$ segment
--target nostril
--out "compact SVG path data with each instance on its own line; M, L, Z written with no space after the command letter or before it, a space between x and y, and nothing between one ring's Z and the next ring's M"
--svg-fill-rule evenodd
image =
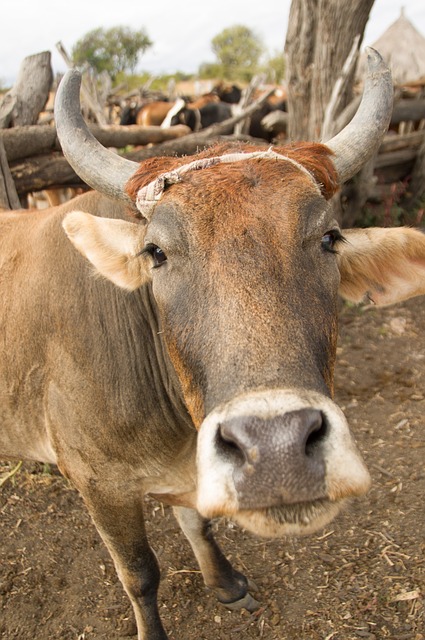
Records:
M225 456L229 456L233 458L233 460L244 462L246 458L243 448L240 442L238 442L237 432L230 433L229 425L225 424L219 424L216 439L216 446Z
M320 411L315 410L311 410L311 415L309 415L309 431L305 446L305 456L313 456L319 446L326 436L327 430L326 420Z

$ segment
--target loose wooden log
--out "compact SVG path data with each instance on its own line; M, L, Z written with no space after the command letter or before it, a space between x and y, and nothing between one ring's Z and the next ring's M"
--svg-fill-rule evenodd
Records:
M390 126L398 124L401 122L410 121L414 121L416 122L425 119L425 99L402 99L395 102L393 113Z
M143 146L150 144L158 144L167 141L171 141L188 135L192 132L189 127L185 125L176 125L168 128L154 127L155 126L144 127L137 125L122 126L120 125L111 125L102 127L95 125L89 125L90 130L95 137L103 146L121 148L131 145Z
M190 128L184 125L177 125L164 130L159 127L144 127L136 125L125 126L115 125L102 126L91 124L89 128L93 134L104 146L109 147L123 148L129 145L138 145L157 144L164 141L181 137L190 133ZM56 133L55 127L47 125L34 125L26 127L17 127L3 131L4 145L9 162L61 149Z
M39 191L53 187L78 186L83 186L82 182L72 169L66 160L60 152L57 152L46 155L40 155L11 163L10 168L13 179L18 193L21 198L30 192Z
M380 153L376 159L375 168L378 169L395 165L402 164L414 161L416 157L416 150L407 148L398 151L394 151L390 153Z
M1 132L7 157L9 162L30 157L42 153L46 153L55 150L60 150L55 128L48 125L34 125L28 126L15 127L10 129L5 129Z
M263 76L259 75L255 75L252 79L248 87L247 87L242 91L242 95L238 105L237 104L237 109L241 112L245 111L249 104L253 96L258 89L259 86L264 80ZM249 118L245 118L237 123L234 129L234 133L239 134L249 134L250 120Z
M423 119L425 119L425 100L421 99L395 99L392 117L391 116L390 128L395 127L402 122L418 122ZM338 117L335 123L335 130L339 131L343 129L353 117L359 105L361 97L357 96Z
M425 140L425 130L420 130L403 135L395 134L385 136L384 140L379 149L379 153L389 153L408 148L417 150Z

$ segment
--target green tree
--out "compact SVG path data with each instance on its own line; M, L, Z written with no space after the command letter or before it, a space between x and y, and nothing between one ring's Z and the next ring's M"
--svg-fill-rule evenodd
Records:
M224 77L224 73L223 66L218 63L210 63L202 63L199 67L198 71L198 75L202 78L207 79L215 79Z
M241 25L236 25L225 29L219 34L214 37L211 43L213 52L215 53L218 63L222 70L224 78L231 80L237 80L250 81L253 76L257 73L259 66L259 61L264 49L263 45L259 37L250 29Z
M133 73L140 57L152 44L144 30L134 31L127 27L115 27L108 29L98 28L89 32L75 44L72 50L72 59L76 65L82 65L86 63L99 73L106 71L114 80L118 73L123 72Z

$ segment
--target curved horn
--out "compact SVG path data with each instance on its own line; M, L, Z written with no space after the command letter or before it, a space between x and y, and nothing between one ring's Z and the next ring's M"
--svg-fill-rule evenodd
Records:
M69 163L81 179L93 188L107 196L130 203L131 201L124 188L126 183L140 165L138 163L127 160L108 150L99 143L90 132L81 114L79 95L81 82L81 75L76 69L71 69L64 76L60 84L56 95L54 112L57 134L64 154Z
M393 107L393 87L391 73L378 52L370 47L366 47L368 68L362 99L358 109L352 120L341 132L325 143L335 154L334 163L337 170L341 184L357 173L368 159L376 152L389 125Z

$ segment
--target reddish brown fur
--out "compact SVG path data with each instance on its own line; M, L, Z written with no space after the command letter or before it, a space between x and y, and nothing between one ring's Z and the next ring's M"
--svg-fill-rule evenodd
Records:
M136 124L144 126L160 126L168 113L175 103L172 102L158 101L144 105L139 111L136 118Z
M273 148L276 152L293 159L304 166L313 176L321 190L322 195L328 200L334 195L338 188L338 177L331 158L331 151L323 144L302 142L297 144ZM174 169L190 162L194 157L175 158L171 157L158 157L145 160L127 185L127 193L135 201L139 189L146 185L160 174ZM243 143L238 145L227 143L222 143L197 154L195 158L203 158L217 156L236 151L249 153L260 150L258 146Z
M216 103L220 102L220 98L216 94L212 93L208 93L201 96L195 100L191 101L187 106L192 109L199 109L205 105L211 103Z

